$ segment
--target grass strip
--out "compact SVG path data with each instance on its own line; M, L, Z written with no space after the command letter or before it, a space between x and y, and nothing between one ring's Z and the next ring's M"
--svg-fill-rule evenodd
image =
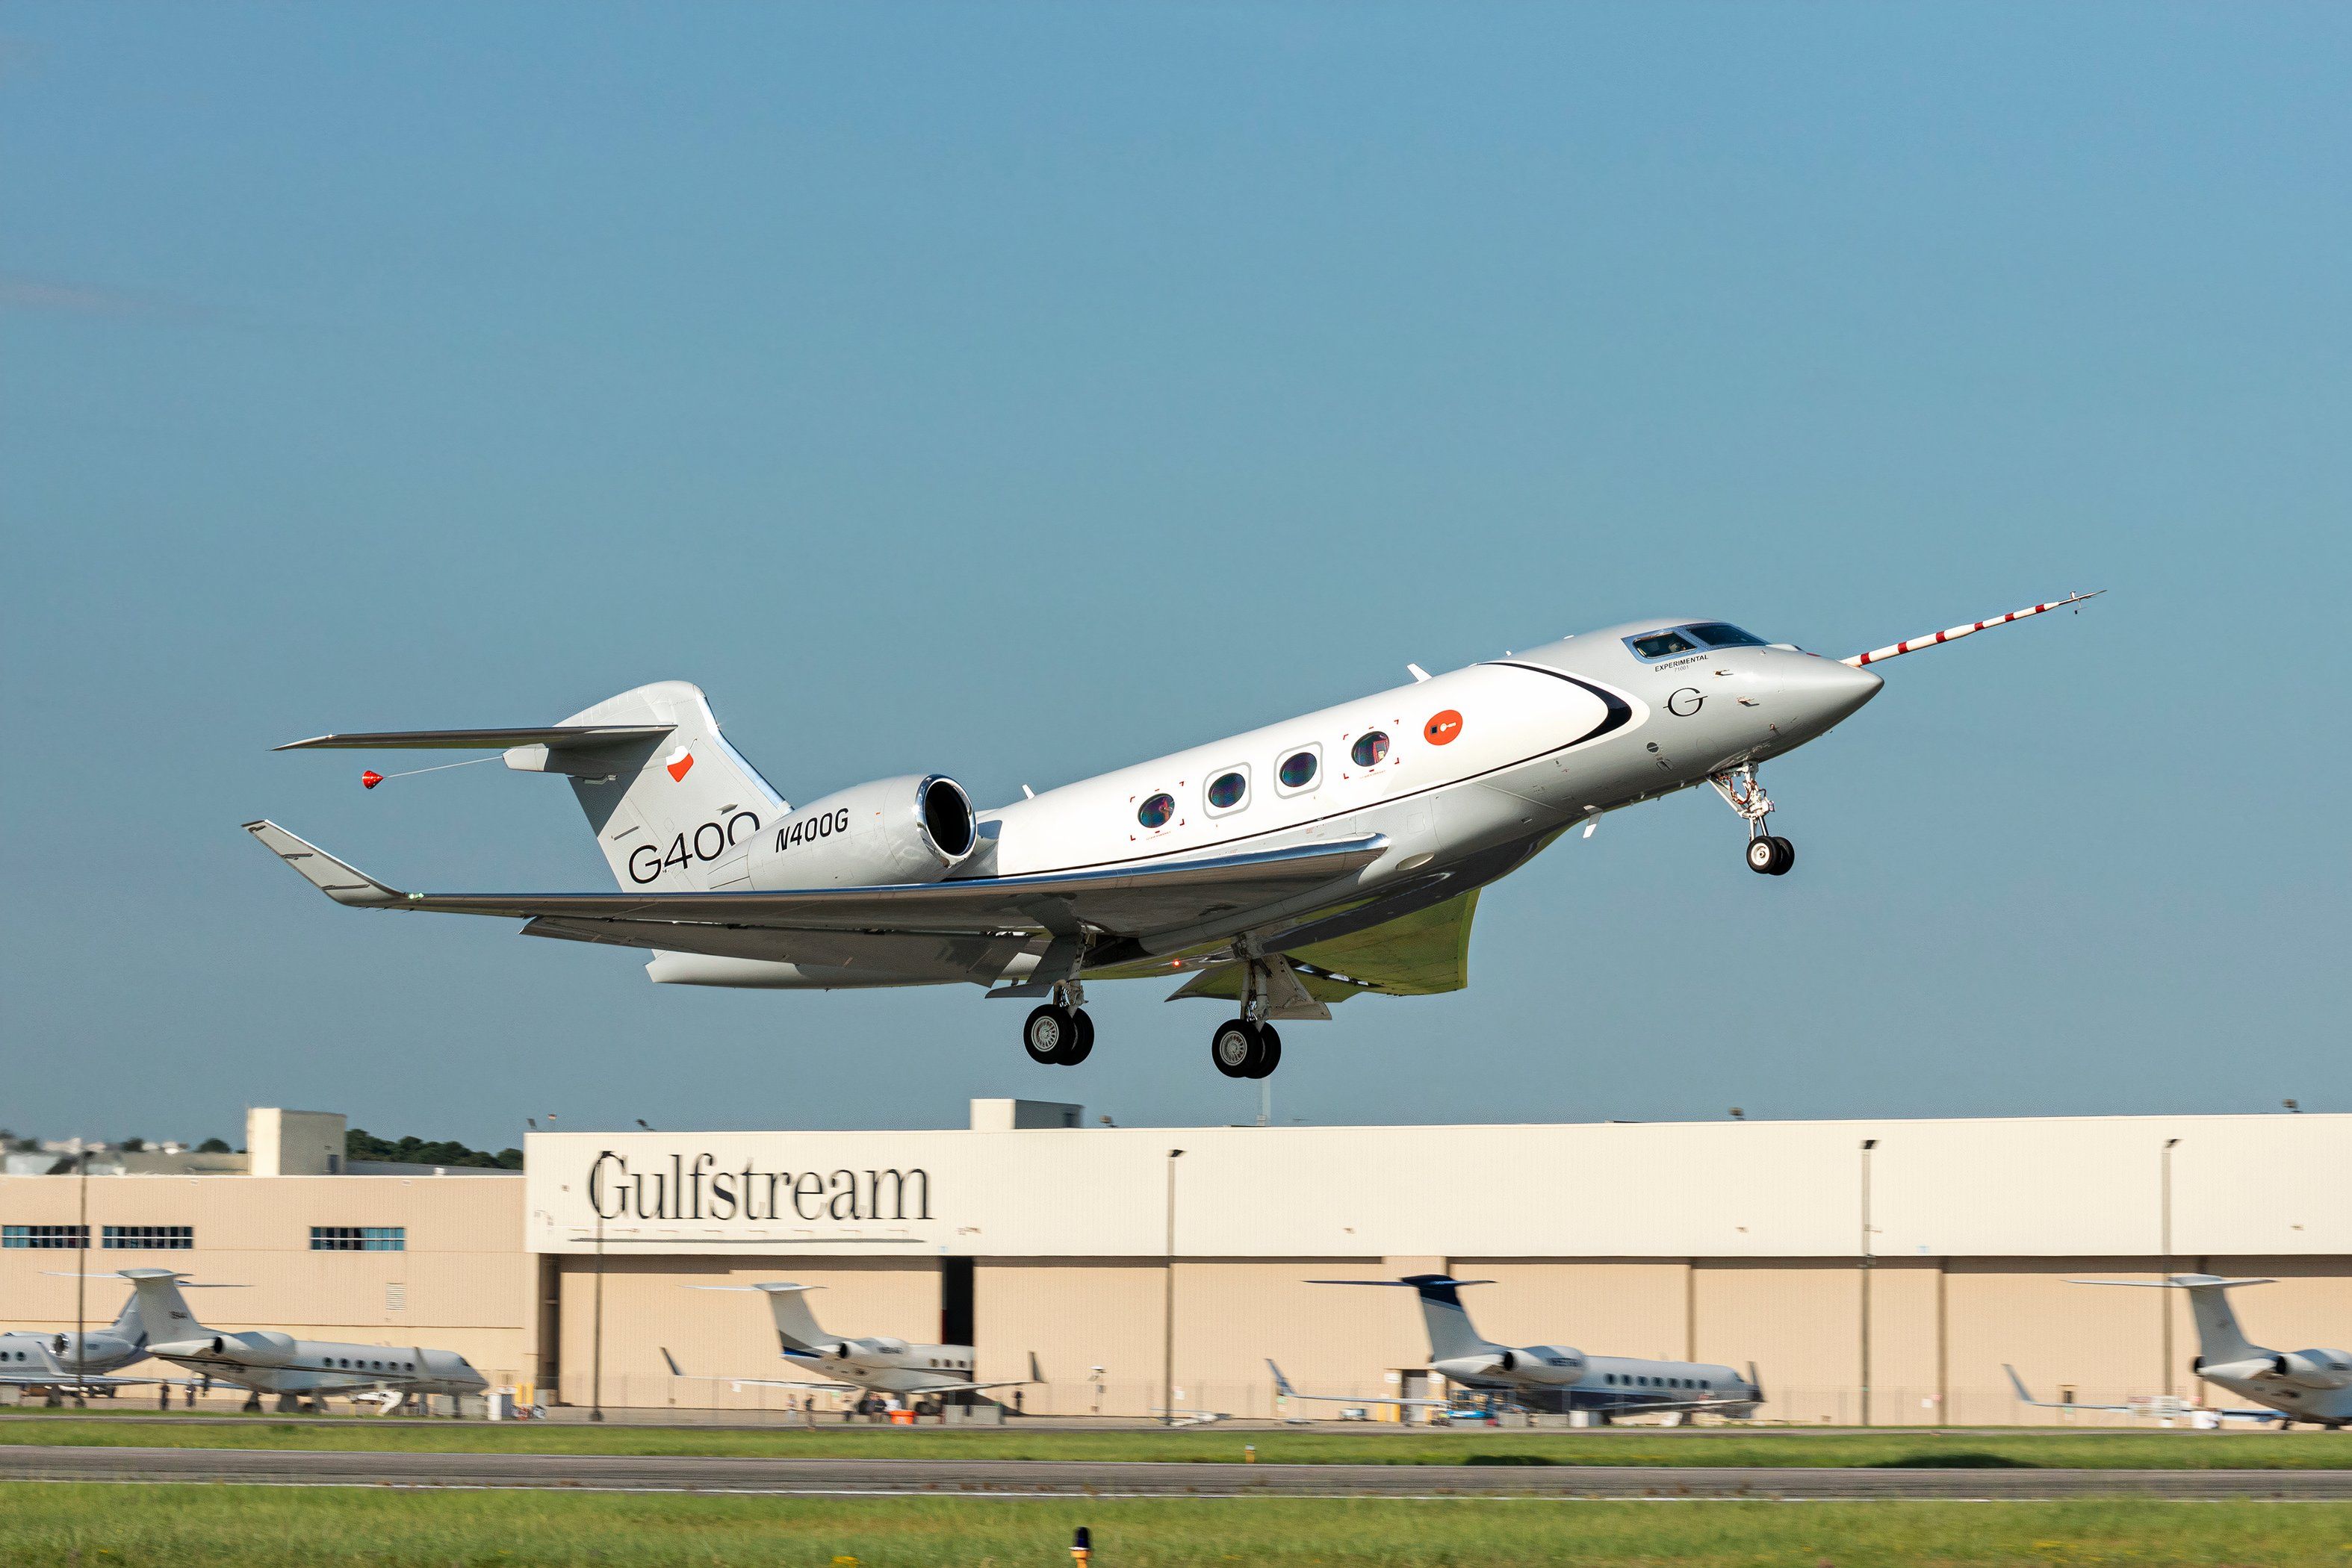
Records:
M1247 1563L1404 1568L1431 1564L1676 1564L1683 1568L1871 1568L1874 1565L2136 1564L2336 1565L2352 1561L2352 1503L2192 1502L2096 1500L1981 1504L1929 1502L1694 1503L1344 1500L832 1500L179 1486L0 1483L0 1563L32 1565L242 1565L247 1568L521 1568L550 1564L717 1568L752 1563L841 1568L980 1568L1065 1563L1075 1527L1088 1527L1102 1568Z

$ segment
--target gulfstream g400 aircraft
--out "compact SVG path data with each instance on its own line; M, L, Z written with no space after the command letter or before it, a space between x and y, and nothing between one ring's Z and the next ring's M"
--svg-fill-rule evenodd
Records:
M1712 620L1646 620L1566 639L1412 684L982 810L943 773L880 779L793 808L724 739L700 689L681 681L639 686L547 727L326 735L284 747L499 749L510 768L567 777L622 892L433 894L402 892L363 874L266 820L247 829L338 904L522 918L524 934L646 949L655 981L783 989L979 983L993 997L1033 998L1024 1041L1036 1061L1074 1065L1092 1050L1087 981L1183 976L1177 996L1224 998L1239 1008L1212 1036L1213 1063L1230 1077L1265 1077L1280 1061L1275 1019L1328 1019L1328 1005L1364 991L1423 995L1462 988L1476 894L1580 822L1686 788L1711 783L1747 826L1746 863L1758 873L1785 874L1795 859L1789 840L1771 833L1759 766L1826 732L1877 695L1876 662L2093 597L2078 595L1837 661Z

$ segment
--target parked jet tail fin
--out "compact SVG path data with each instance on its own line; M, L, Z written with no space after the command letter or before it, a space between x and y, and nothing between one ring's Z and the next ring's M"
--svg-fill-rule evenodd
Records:
M2204 1274L2179 1274L2159 1281L2077 1280L2069 1282L2120 1287L2185 1290L2189 1292L2191 1314L2199 1332L2200 1358L2204 1364L2221 1364L2242 1361L2266 1353L2245 1338L2225 1293L2232 1288L2276 1282L2269 1278L2226 1278Z
M1459 1280L1444 1274L1409 1275L1393 1281L1340 1280L1315 1280L1309 1283L1375 1286L1414 1289L1419 1298L1428 1334L1433 1360L1448 1360L1497 1348L1476 1332L1456 1293L1461 1287L1493 1282L1486 1280Z
M313 737L276 749L433 748L502 751L509 768L566 775L619 886L626 891L689 892L709 890L708 873L731 848L789 809L783 800L725 739L701 690L688 682L663 680L614 695L551 726L395 732L349 732Z

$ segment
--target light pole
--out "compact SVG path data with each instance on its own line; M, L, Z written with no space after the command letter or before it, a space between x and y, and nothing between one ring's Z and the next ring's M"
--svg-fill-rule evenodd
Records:
M78 1406L84 1405L86 1396L86 1286L89 1260L87 1257L89 1239L88 1211L89 1148L85 1145L79 1152L79 1231L76 1245L79 1251L76 1270L77 1321L75 1364L76 1402Z
M1871 1290L1874 1252L1871 1216L1871 1157L1877 1140L1865 1138L1861 1144L1860 1200L1861 1204L1860 1321L1859 1338L1861 1385L1860 1394L1860 1424L1867 1428L1872 1423L1871 1395Z
M2168 1397L2174 1393L2174 1365L2169 1288L2173 1269L2171 1227L2171 1171L2172 1151L2181 1139L2176 1137L2166 1140L2160 1151L2160 1242L2162 1271L2160 1278L2165 1289L2159 1290L2161 1354L2163 1364L2162 1391Z
M1162 1425L1172 1426L1174 1410L1172 1394L1173 1300L1173 1271L1175 1258L1175 1163L1185 1153L1181 1147L1168 1151L1166 1171L1166 1218L1163 1297L1163 1362Z
M589 1420L603 1423L604 1416L601 1406L602 1332L604 1278L604 1220L601 1206L592 1185L589 1194L596 1217L592 1320L592 1409Z

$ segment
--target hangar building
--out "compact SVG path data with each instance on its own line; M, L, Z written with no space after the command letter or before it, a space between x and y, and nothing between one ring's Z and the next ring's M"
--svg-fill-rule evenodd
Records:
M761 1300L688 1288L785 1278L824 1287L811 1302L828 1329L976 1344L982 1381L1019 1376L1034 1350L1049 1381L1024 1395L1032 1413L1141 1415L1171 1375L1182 1406L1273 1415L1268 1355L1307 1389L1378 1396L1414 1385L1429 1354L1410 1292L1341 1291L1307 1281L1437 1270L1496 1281L1465 1296L1480 1328L1496 1340L1759 1365L1771 1419L1994 1424L2056 1416L2018 1406L2000 1369L2013 1362L2042 1396L2105 1404L2167 1391L2193 1396L2194 1333L2178 1293L2079 1289L2075 1277L2154 1278L2166 1267L2276 1279L2238 1297L2250 1335L2282 1349L2352 1341L2352 1215L2341 1195L2352 1160L2352 1115L2298 1115L1435 1126L1130 1128L1085 1125L1077 1107L980 1100L967 1130L537 1134L527 1141L527 1175L126 1175L89 1183L92 1236L170 1237L177 1253L118 1251L98 1266L162 1263L255 1288L205 1300L224 1323L455 1348L491 1374L583 1404L783 1408L784 1391L730 1388L726 1377L782 1375ZM72 1177L0 1177L0 1328L71 1325L70 1281L47 1278L58 1228L78 1223ZM118 1288L96 1282L90 1313L110 1316Z

